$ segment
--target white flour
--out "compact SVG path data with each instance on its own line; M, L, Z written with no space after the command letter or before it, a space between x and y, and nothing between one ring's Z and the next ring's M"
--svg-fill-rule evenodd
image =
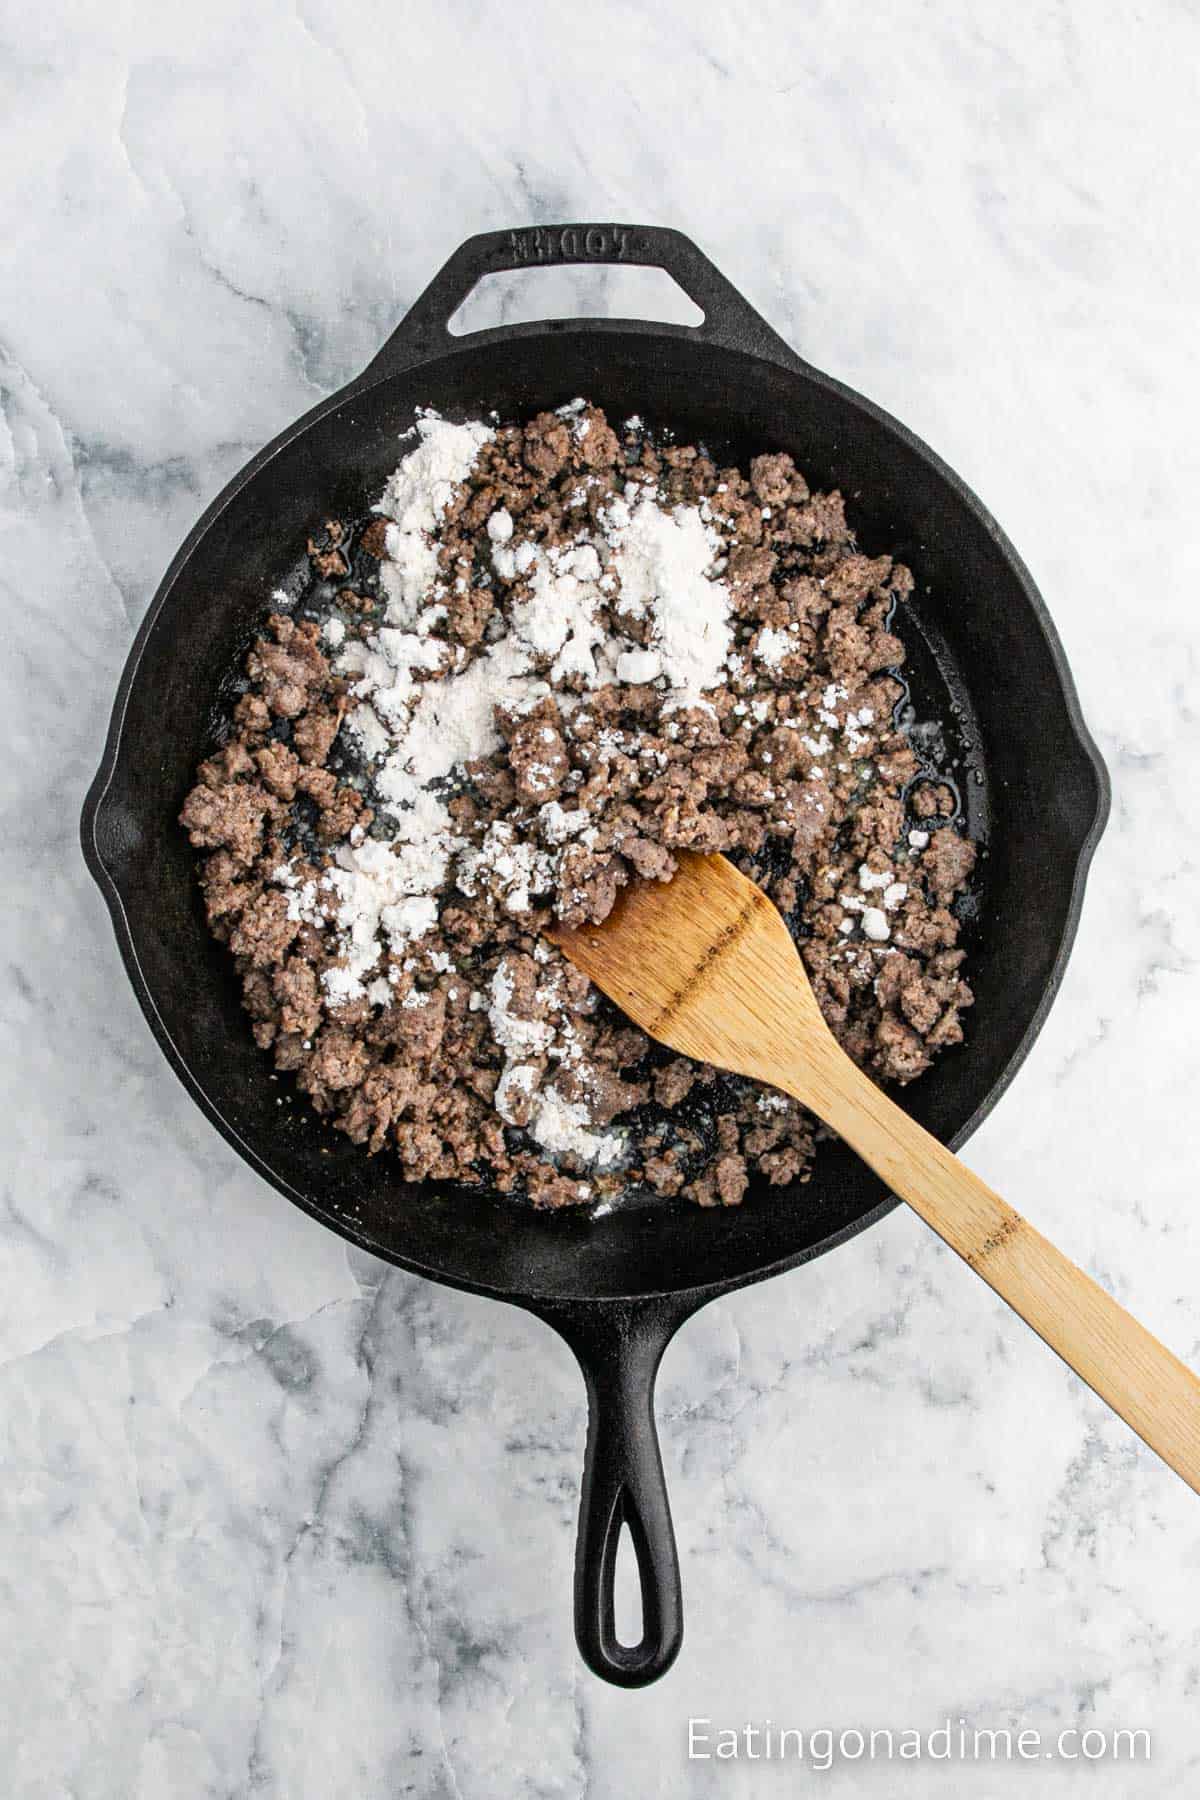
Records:
M654 498L645 495L632 510L619 498L606 510L607 535L614 549L613 565L621 583L617 613L650 619L651 639L671 691L671 706L703 704L703 695L721 683L732 644L728 589L710 573L723 548L720 538L695 507L678 506L666 511Z
M605 597L599 585L601 566L597 549L591 542L580 542L569 548L549 549L527 561L530 597L516 601L511 610L512 628L527 651L542 657L553 656L550 672L552 680L578 673L590 688L613 679L616 661L600 612Z
M511 980L503 962L493 975L490 987L489 1023L496 1042L505 1052L506 1061L493 1100L500 1117L511 1123L515 1117L528 1115L527 1129L536 1142L553 1154L570 1152L587 1165L603 1169L618 1160L623 1148L622 1133L598 1131L591 1123L583 1103L566 1101L553 1087L539 1088L539 1068L526 1059L543 1054L565 1062L579 1055L575 1034L566 1023L557 1032L551 1023L520 1018L509 1010L514 995ZM514 1094L521 1096L521 1112L514 1110Z
M541 1146L552 1153L571 1152L587 1165L602 1169L614 1163L622 1152L622 1137L616 1132L603 1133L590 1126L586 1109L581 1103L568 1103L551 1090L537 1095L534 1101L534 1113L529 1126L530 1133Z
M587 811L552 801L539 815L551 848L518 839L513 825L496 821L476 846L456 831L440 788L457 770L500 746L494 710L524 711L552 691L547 678L579 677L586 690L616 682L660 685L666 710L699 704L725 678L732 642L729 590L718 577L723 541L696 506L665 506L643 491L632 506L619 496L569 543L548 547L517 538L513 514L501 507L486 522L492 565L501 591L520 584L505 608L507 631L472 652L429 634L446 612L436 538L446 507L494 432L480 421L456 425L423 411L416 426L417 442L392 475L375 510L389 521L380 572L386 620L364 643L330 627L325 636L353 699L345 727L368 763L386 835L341 845L320 884L300 884L288 866L276 872L292 914L335 931L340 962L322 975L328 1001L335 1006L364 998L383 1006L392 998L383 959L415 947L437 927L439 895L450 882L470 897L484 880L508 911L519 917L552 887L560 847L589 834ZM499 976L488 1009L491 1031L507 1060L494 1103L505 1118L520 1104L534 1139L550 1152L571 1152L591 1165L608 1166L620 1153L621 1134L590 1129L585 1108L544 1085L529 1057L578 1058L578 1042L509 1014ZM571 694L557 694L563 711L578 703ZM621 626L637 620L639 642ZM563 412L574 420L582 401Z
M760 630L755 641L753 655L770 670L778 670L786 658L798 649L798 640L793 627L782 630L767 626Z
M865 862L860 864L858 872L859 894L843 893L838 896L844 914L838 928L844 937L854 930L853 915L857 915L865 938L882 944L889 940L891 931L889 915L906 901L909 890L907 882L898 880L893 870L875 871ZM872 898L879 895L881 904L872 904ZM847 722L848 728L855 715L851 714Z
M469 896L476 894L479 878L485 872L490 873L501 892L506 910L517 915L530 911L533 894L547 892L553 881L553 864L547 853L534 843L517 839L514 827L505 821L495 821L489 826L481 846L477 849L465 848L459 858L456 870L457 885Z
M456 486L466 478L482 445L494 438L494 432L480 421L456 426L430 411L421 412L416 427L420 442L391 475L376 510L390 521L386 538L387 557L381 565L381 581L388 600L388 617L394 624L409 626L433 588L437 577L437 556L432 537Z

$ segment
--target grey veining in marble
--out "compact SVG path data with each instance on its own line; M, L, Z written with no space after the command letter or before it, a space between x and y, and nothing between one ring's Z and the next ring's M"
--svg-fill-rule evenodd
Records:
M789 1793L819 1777L758 1763L687 1762L687 1720L931 1729L943 1720L1152 1729L1151 1765L839 1766L823 1778L837 1794L1188 1795L1200 1779L1199 1504L905 1212L816 1265L708 1309L667 1353L659 1403L689 1608L684 1658L661 1686L637 1695L605 1690L578 1667L568 1601L584 1401L566 1350L518 1312L430 1287L349 1251L256 1180L194 1110L148 1036L76 846L76 818L130 636L172 551L206 501L261 442L363 364L440 260L474 229L561 217L643 218L688 230L791 342L907 420L973 484L1009 530L1049 598L1115 783L1115 804L1064 992L1026 1069L969 1149L972 1162L1192 1362L1200 1361L1198 834L1200 580L1195 129L1200 21L1192 5L1016 1L1004 8L845 4L396 5L373 0L216 0L204 7L55 0L0 10L0 585L3 595L4 1177L0 1242L0 1786L19 1800L617 1797ZM585 311L624 304L614 277L590 270L561 286ZM531 302L501 283L507 315Z

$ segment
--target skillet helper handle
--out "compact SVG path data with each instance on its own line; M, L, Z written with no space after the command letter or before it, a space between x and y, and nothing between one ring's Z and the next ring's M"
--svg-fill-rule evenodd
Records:
M820 1115L1127 1424L1194 1490L1200 1493L1200 1379L1107 1293L1003 1200L951 1152L876 1087L835 1046L817 1104ZM799 1079L810 1105L817 1101L811 1065Z
M600 1302L559 1314L549 1309L541 1313L567 1340L579 1361L587 1385L589 1416L576 1550L574 1604L576 1640L583 1659L597 1676L622 1687L640 1687L659 1679L673 1664L682 1643L682 1601L679 1565L654 1416L654 1384L661 1357L680 1320L678 1313L667 1315L651 1301L642 1303ZM614 1594L618 1546L624 1525L628 1525L641 1591L642 1635L637 1645L623 1645L617 1637Z
M520 227L477 234L460 245L426 287L363 374L372 378L395 374L469 342L477 344L554 330L544 322L504 326L459 336L449 333L448 321L482 278L490 273L576 264L647 266L662 268L704 312L704 322L695 327L610 318L588 319L588 331L642 329L693 338L763 356L794 370L807 366L688 237L673 228L597 222Z

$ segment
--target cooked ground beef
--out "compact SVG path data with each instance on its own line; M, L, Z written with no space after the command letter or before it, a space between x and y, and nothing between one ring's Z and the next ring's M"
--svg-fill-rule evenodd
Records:
M380 563L390 555L387 520L329 521L308 540L311 578L288 612L275 612L251 650L224 744L203 763L180 816L197 850L210 928L235 957L255 1038L331 1123L370 1150L396 1154L407 1178L489 1185L542 1206L575 1204L638 1189L713 1205L739 1204L752 1177L783 1187L809 1176L814 1122L789 1098L663 1052L619 1014L540 934L553 915L569 923L603 919L626 880L670 878L679 848L722 851L767 887L793 926L822 1011L847 1051L879 1080L909 1082L961 1036L960 1011L970 1005L955 909L976 861L945 772L925 766L897 719L904 609L913 579L900 563L859 553L838 494L813 494L786 454L755 456L747 473L717 466L701 447L661 445L633 421L619 436L598 409L575 406L493 432L440 512L436 598L419 625L434 648L423 681L487 654L529 591L520 560L495 557L496 539L549 554L579 544L617 497L698 509L722 546L733 654L719 686L680 705L661 676L591 683L543 658L544 691L531 703L496 710L497 748L457 769L442 798L465 855L438 891L427 929L381 953L369 987L347 981L327 878L344 846L387 841L396 828L355 720L357 664L345 647L369 644L388 616ZM621 617L633 655L653 647L647 618ZM580 1150L580 1120L603 1153Z

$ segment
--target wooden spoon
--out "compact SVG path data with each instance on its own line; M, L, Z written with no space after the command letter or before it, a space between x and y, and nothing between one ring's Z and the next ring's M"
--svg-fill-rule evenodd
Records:
M772 1085L792 1095L838 1133L1060 1356L1191 1487L1200 1493L1200 1380L1096 1284L875 1085L839 1046L822 1016L797 950L778 911L763 891L720 856L685 854L671 883L639 882L626 888L603 925L550 931L549 938L648 1034L681 1053Z

